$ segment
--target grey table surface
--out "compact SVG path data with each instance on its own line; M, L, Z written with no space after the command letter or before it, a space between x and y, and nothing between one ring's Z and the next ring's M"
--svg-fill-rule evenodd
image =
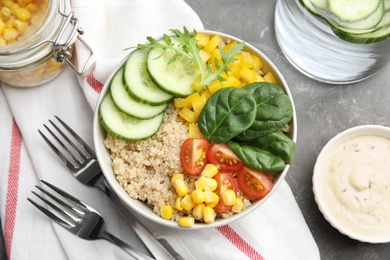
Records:
M296 155L286 178L292 190L306 221L319 248L322 259L365 259L390 259L390 244L371 244L355 241L341 234L326 221L318 209L312 193L312 171L317 156L324 145L336 134L350 127L367 124L376 124L390 126L390 114L388 109L390 102L390 83L389 78L390 64L373 77L362 82L348 85L330 85L317 82L301 74L284 57L275 39L274 26L274 12L276 0L185 0L189 5L197 12L204 24L205 29L213 30L230 34L242 39L258 48L270 58L284 75L292 93L297 114L298 128L298 137ZM3 244L2 236L0 236L0 260L6 259Z

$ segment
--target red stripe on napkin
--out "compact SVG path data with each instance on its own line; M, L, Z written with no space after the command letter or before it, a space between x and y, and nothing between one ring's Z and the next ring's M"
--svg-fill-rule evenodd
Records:
M238 234L236 233L234 229L227 225L215 228L222 234L236 247L251 259L254 260L264 260L264 258L250 245Z
M22 136L20 131L13 117L12 128L11 147L10 156L9 160L10 160L8 175L8 182L6 200L5 205L4 232L5 248L9 258L11 254L12 242L14 231L17 204L18 194L19 175L20 169L21 150L22 144Z
M90 73L86 78L86 82L99 94L101 91L103 87L103 84L96 79L93 74L94 73Z

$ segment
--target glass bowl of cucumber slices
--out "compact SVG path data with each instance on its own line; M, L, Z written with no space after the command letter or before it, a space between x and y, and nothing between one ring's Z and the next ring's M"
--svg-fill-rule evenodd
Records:
M138 217L169 227L183 229L200 229L225 225L252 212L263 204L277 189L287 174L295 152L297 132L295 108L291 93L283 76L270 59L253 46L233 36L213 31L189 31L185 27L181 30L174 29L159 37L147 37L146 41L130 49L130 53L118 65L104 84L94 116L94 145L100 166L110 188L128 209Z

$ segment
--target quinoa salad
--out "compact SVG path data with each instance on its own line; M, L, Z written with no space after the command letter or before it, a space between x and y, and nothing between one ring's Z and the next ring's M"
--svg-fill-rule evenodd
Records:
M129 195L132 199L138 199L144 201L157 215L161 215L160 208L165 205L174 205L175 201L178 196L174 188L171 184L171 179L174 173L184 173L180 163L180 152L182 143L188 138L188 124L178 115L179 111L171 102L168 106L165 112L164 121L159 131L153 136L145 140L137 141L126 141L108 134L104 142L104 144L111 154L113 171L118 182ZM184 174L184 179L191 191L195 189L195 181L201 176ZM187 216L192 212L174 210L173 220L177 221L183 216ZM226 218L234 213L218 213L217 217ZM251 201L238 194L243 198L245 208L251 205Z
M295 143L287 134L293 115L293 105L289 97L278 83L271 71L264 71L263 62L260 57L248 50L246 44L217 34L191 33L184 27L184 32L175 29L172 36L165 35L159 41L148 36L149 44L139 44L114 74L99 106L99 118L107 133L104 142L112 161L112 169L117 181L130 198L144 202L156 214L165 220L176 221L181 227L191 227L196 223L212 224L216 219L227 218L235 214L239 214L255 202L266 197L274 187L275 178L291 163L295 150Z

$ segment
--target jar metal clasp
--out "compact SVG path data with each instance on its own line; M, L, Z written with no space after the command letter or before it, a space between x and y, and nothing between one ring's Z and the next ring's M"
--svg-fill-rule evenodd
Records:
M83 75L88 68L93 56L93 52L92 48L88 45L86 41L84 41L80 35L85 34L81 27L78 26L79 20L74 16L73 12L66 14L59 10L59 13L66 18L59 33L53 43L53 48L54 52L53 57L55 61L61 63L66 62L73 70L77 75ZM72 51L71 53L72 45L72 41L76 36L77 33L77 38L85 47L89 52L87 60L80 70L69 60L72 58ZM62 37L63 37L69 25L73 27L66 41L61 42Z

